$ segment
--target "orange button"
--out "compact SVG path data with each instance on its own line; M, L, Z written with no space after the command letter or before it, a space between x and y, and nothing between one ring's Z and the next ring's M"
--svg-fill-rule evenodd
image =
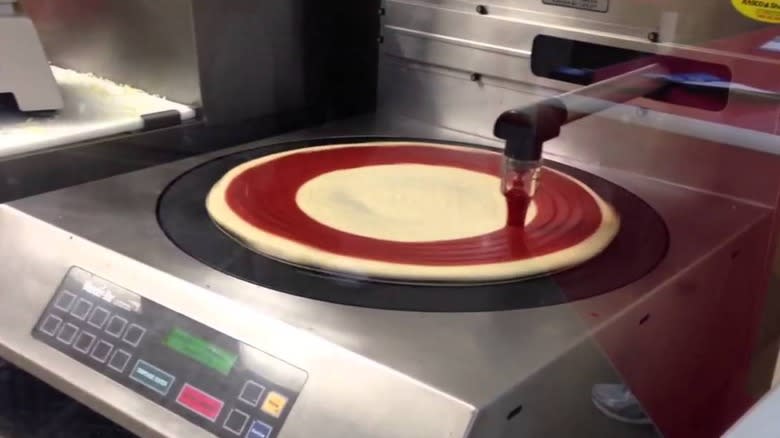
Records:
M288 401L287 397L275 391L271 391L267 396L261 407L262 411L274 417L280 417Z

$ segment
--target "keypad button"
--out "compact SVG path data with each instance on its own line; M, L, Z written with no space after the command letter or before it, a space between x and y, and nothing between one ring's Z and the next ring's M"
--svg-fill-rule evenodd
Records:
M73 348L85 354L88 354L94 342L95 342L96 336L88 332L82 331L78 336L76 340L73 345Z
M102 363L104 363L113 349L113 345L111 343L101 340L97 343L96 343L90 355L94 359Z
M83 298L79 298L70 314L83 321L86 318L93 306L91 302Z
M261 408L262 411L274 417L280 417L288 401L287 397L275 391L271 391L267 396Z
M76 294L66 290L61 291L54 304L56 308L66 312L69 312L76 298Z
M132 356L130 353L121 349L116 349L111 357L109 361L108 366L118 372L122 373L125 369Z
M131 379L160 394L166 396L176 380L175 376L143 360L138 360L135 366L129 375Z
M249 419L249 415L241 411L236 409L232 409L225 420L223 424L223 428L237 435L242 434L244 430Z
M108 319L110 315L110 311L102 307L97 306L92 313L87 323L98 329L102 329Z
M272 430L271 426L259 420L255 420L246 435L246 438L270 438Z
M249 380L244 385L238 397L240 400L252 406L257 406L265 390L265 387L253 381Z
M105 331L110 335L119 338L127 325L127 320L117 315L112 316L107 325Z
M176 403L201 416L214 423L225 405L223 401L192 385L185 383L179 393L176 399Z
M125 333L123 337L123 341L133 346L133 347L137 347L143 337L145 333L146 329L136 324L130 324Z
M57 340L65 344L70 345L73 341L78 331L78 327L70 323L65 323L67 324L62 325L57 336Z
M50 336L54 336L63 321L62 318L52 314L48 314L40 325L40 331Z

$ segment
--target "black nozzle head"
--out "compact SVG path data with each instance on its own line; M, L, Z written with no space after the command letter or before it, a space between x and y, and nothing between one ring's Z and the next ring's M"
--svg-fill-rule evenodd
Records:
M494 128L494 135L499 138L504 139L506 143L504 155L511 159L527 161L540 161L544 142L557 137L560 133L561 126L565 123L568 115L565 105L557 99L552 98L527 107L509 110L502 113L496 121Z

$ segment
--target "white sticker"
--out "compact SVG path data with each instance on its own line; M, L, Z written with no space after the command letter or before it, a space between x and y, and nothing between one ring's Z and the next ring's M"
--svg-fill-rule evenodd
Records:
M103 280L94 276L82 284L82 290L109 303L135 313L140 313L141 307L141 297L133 293L108 284Z
M566 7L599 12L607 12L609 8L609 4L610 0L542 0L544 4Z

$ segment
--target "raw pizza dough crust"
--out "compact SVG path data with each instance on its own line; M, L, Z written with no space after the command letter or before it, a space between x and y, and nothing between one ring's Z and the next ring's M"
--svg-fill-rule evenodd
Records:
M497 231L505 226L507 219L506 200L499 190L500 178L491 175L458 168L419 164L393 164L389 165L375 165L329 172L314 178L302 185L296 195L296 203L308 216L325 225L343 232L376 239L404 242L431 242L473 237ZM536 210L532 204L526 219L527 224L534 218Z
M310 217L329 227L366 237L404 242L427 242L477 236L500 229L506 221L506 206L499 190L499 177L449 167L411 164L398 164L339 170L320 175L301 186L296 195L298 206ZM556 271L582 263L603 251L617 234L620 222L613 208L588 187L576 180L565 175L588 192L600 209L602 220L597 231L580 243L561 251L528 259L488 264L448 266L432 266L395 263L351 257L332 253L275 235L252 225L236 214L226 202L226 191L232 181L245 171L264 163L284 156L328 149L367 146L401 146L409 143L389 142L323 146L288 151L255 159L232 169L215 184L206 199L207 211L217 224L254 251L295 264L361 276L411 281L470 282L498 281ZM421 146L463 150L475 153L496 153L477 149L429 143L413 143ZM438 214L435 227L429 227L414 221L431 214ZM453 219L453 214L460 214L462 221L470 224L465 227L458 227L459 221ZM415 184L424 184L425 190L414 190ZM408 208L415 205L419 206L419 212ZM535 214L533 203L528 216Z

